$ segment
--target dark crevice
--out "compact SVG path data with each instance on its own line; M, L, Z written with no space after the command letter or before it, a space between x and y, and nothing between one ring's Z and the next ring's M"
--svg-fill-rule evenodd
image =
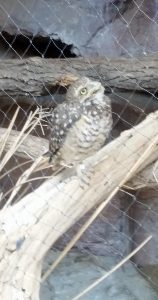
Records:
M31 56L37 56L47 58L63 58L76 57L76 55L72 53L72 49L73 45L69 45L64 43L59 39L57 40L49 38L51 37L46 37L36 36L36 37L20 35L11 35L6 32L1 32L0 37L0 43L5 50L4 57L5 59L5 55L8 59L8 55L9 55L14 58L23 58Z

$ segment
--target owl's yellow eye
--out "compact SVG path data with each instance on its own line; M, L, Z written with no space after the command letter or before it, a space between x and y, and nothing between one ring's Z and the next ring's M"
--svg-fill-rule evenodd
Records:
M86 95L87 93L87 88L82 88L80 91L81 96L82 95Z

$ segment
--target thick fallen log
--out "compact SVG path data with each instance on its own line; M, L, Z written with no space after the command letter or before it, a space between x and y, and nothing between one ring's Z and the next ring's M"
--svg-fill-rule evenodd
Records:
M47 139L31 135L30 135L26 137L26 138L16 151L15 154L20 157L28 160L32 159L33 161L47 152L49 147L49 143ZM158 168L154 167L156 166L156 162L152 163L146 167L142 168L142 171L137 174L137 176L134 176L127 184L127 188L136 189L147 187L152 187L150 188L157 186L157 184L156 175L158 179ZM18 133L16 130L12 130L10 135L5 146L5 152L9 151L10 148L14 142L18 135ZM4 134L5 136L6 129L4 128L0 128L0 134L1 138ZM0 142L0 148L1 146L1 140Z
M1 243L0 252L0 298L3 300L7 299L18 300L35 300L39 299L39 294L42 260L48 250L57 239L71 226L88 211L95 206L118 190L127 179L131 179L135 174L147 165L158 159L158 111L147 117L144 121L134 128L124 132L116 139L107 145L94 156L84 162L84 173L82 168L74 169L73 175L67 176L69 171L66 170L55 177L45 182L37 189L33 192L25 196L21 201L14 205L7 207L0 212L0 239Z
M66 86L72 82L78 76L85 76L102 81L106 89L110 90L114 88L120 90L125 90L150 91L154 92L157 91L158 74L158 56L146 56L146 57L126 59L126 58L112 59L108 60L105 58L85 58L51 59L44 59L36 57L20 60L15 59L1 60L0 65L0 96L4 96L4 95L13 97L18 96L31 97L44 95L48 95L51 91L53 87L59 85Z

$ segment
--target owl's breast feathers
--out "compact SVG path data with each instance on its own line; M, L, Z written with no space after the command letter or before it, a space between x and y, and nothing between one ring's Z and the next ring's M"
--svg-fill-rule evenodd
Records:
M93 99L88 99L82 103L71 102L67 103L67 102L61 104L53 111L52 116L50 123L50 147L49 149L51 154L56 156L60 156L62 160L67 162L67 164L71 164L71 160L74 163L80 161L93 154L101 148L109 134L112 124L111 109L110 102L106 101L100 105Z

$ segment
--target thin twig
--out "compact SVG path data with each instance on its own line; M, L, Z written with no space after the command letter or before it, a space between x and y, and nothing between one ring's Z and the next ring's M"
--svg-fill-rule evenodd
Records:
M3 138L2 137L2 141L0 149L0 158L3 152L7 141L11 131L13 127L17 116L20 108L18 107L20 106L18 106L9 125L9 127L7 128ZM0 166L0 170L2 170L1 164Z
M151 240L152 236L149 236L135 249L128 255L117 264L109 271L104 274L103 276L96 280L93 284L89 285L86 289L70 300L77 300L84 296L86 294L90 291L105 279L108 277L117 270L124 264L142 248Z
M27 165L27 164L32 162L34 161L30 159L30 160L23 162L11 168L4 173L0 176L0 180L1 180L6 176L20 167Z
M11 203L13 199L19 191L22 185L23 184L24 184L30 175L31 175L33 171L39 163L41 161L42 157L39 157L39 158L35 160L33 164L24 172L22 174L17 181L11 194L9 198L3 208L4 209L8 207Z
M0 171L2 170L5 165L15 152L18 148L23 142L32 130L35 128L39 121L39 119L38 119L31 124L32 121L36 114L37 114L38 110L38 108L34 113L30 112L30 113L27 120L26 121L22 129L19 133L17 137L9 150L5 155L2 160L0 166ZM25 131L27 133L24 135ZM15 119L15 118L16 117L12 118ZM11 124L13 122L12 120Z

